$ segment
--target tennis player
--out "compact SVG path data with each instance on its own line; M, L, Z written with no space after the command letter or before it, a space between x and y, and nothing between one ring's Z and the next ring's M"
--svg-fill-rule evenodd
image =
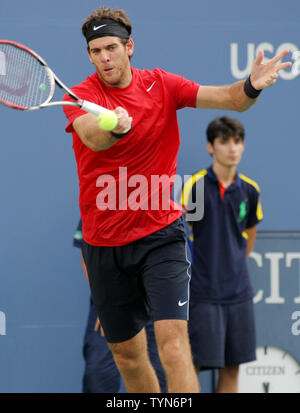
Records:
M225 109L243 111L251 107L256 101L260 91L276 82L279 70L290 66L290 62L279 63L288 51L283 52L263 64L263 52L259 53L253 65L250 77L245 81L240 81L228 86L202 86L178 75L169 73L157 68L151 71L133 68L130 61L134 51L134 42L131 36L131 23L125 11L103 7L91 14L83 23L82 32L87 42L88 57L95 67L96 72L72 89L79 97L116 111L119 118L117 126L110 132L99 129L97 117L74 107L63 107L69 122L65 130L73 134L73 144L78 170L80 193L79 201L83 225L83 237L85 241L84 256L89 275L92 298L117 365L122 375L128 392L159 392L159 384L147 353L147 345L144 326L151 317L154 321L156 338L161 360L166 373L169 392L199 392L199 384L192 360L187 328L189 301L190 262L181 211L171 200L172 184L166 189L161 185L151 185L157 176L172 177L176 172L179 135L176 111L184 107ZM167 207L160 199L168 193Z

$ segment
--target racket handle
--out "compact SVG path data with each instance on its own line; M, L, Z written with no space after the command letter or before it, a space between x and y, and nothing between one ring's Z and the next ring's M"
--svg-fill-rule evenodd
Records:
M93 114L97 116L99 116L101 113L111 111L103 107L88 101L83 100L81 105L81 109L85 111Z

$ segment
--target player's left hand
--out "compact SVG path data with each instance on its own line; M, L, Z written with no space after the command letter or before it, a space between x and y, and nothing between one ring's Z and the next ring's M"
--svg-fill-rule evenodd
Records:
M289 50L286 50L280 53L265 63L262 62L264 57L264 50L259 50L256 60L254 61L250 75L251 84L256 90L260 90L266 88L275 84L279 75L278 76L278 71L286 68L291 66L293 62L288 62L280 63L283 57L289 53Z

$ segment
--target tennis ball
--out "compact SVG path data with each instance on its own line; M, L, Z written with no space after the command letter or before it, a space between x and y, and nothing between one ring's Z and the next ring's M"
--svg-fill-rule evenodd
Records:
M108 131L113 130L116 126L118 122L118 118L115 112L113 111L102 112L98 117L98 124L100 128L106 131Z

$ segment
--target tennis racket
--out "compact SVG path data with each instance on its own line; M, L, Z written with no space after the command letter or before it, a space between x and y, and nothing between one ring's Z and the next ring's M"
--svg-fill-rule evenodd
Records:
M76 96L67 86L63 84L40 56L24 45L8 40L0 40L0 103L14 109L30 111L53 106L73 106L78 107L85 111L98 116L103 113L111 111L103 107L88 101L83 100ZM57 85L67 93L75 102L61 101L57 101L51 102L55 91L55 85Z

